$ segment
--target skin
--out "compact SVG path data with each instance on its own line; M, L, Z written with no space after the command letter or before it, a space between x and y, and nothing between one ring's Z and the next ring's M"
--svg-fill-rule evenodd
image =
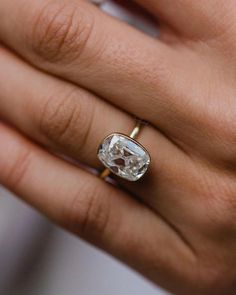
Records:
M0 0L0 7L0 118L0 180L2 184L58 224L106 251L130 266L157 284L176 294L235 294L236 284L236 81L236 8L234 0L157 0L137 0L140 5L159 19L161 30L160 40L154 39L104 14L86 1L78 0ZM129 134L134 124L134 115L150 122L141 132L139 140L150 152L152 159L150 170L142 181L135 183L121 182L119 188L110 185L84 169L65 160L64 156L99 170L103 168L95 156L100 140L113 131Z

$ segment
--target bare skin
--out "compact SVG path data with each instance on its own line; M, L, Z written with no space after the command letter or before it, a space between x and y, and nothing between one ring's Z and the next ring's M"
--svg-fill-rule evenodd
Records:
M132 267L157 284L176 294L235 294L236 286L236 74L236 6L234 0L174 0L137 0L141 5L161 21L161 39L156 40L104 14L97 8L83 0L0 0L0 39L2 43L0 50L0 116L2 120L0 127L0 181L6 187L60 225L106 251ZM122 188L117 188L104 182L96 176L53 155L50 151L57 152L99 170L102 168L96 157L96 150L102 138L115 131L129 134L134 123L133 115L151 122L150 126L144 128L138 139L148 149L152 157L152 164L148 175L139 183L122 182Z

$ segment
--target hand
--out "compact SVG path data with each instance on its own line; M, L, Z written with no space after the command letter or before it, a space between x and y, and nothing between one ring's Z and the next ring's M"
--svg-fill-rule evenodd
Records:
M108 252L131 266L156 283L177 294L235 294L236 282L236 88L235 82L236 68L236 10L235 1L207 0L172 1L138 0L140 4L161 19L161 40L154 39L104 14L90 4L80 0L44 0L40 1L24 0L0 0L0 38L4 44L0 50L0 115L2 119L0 134L0 181L8 188L62 226ZM141 182L133 183L122 182L119 189L110 185L88 172L51 154L49 150L98 169L102 168L97 159L96 152L98 145L105 136L113 132L119 131L127 134L133 129L133 115L148 121L152 124L143 128L138 140L150 151L152 159L150 171Z

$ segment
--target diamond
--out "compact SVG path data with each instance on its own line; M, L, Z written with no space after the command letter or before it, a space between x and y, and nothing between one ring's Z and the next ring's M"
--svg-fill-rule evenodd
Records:
M98 157L103 164L112 172L117 175L127 180L132 181L136 181L140 179L146 172L150 163L150 157L148 153L145 148L136 141L129 137L125 135L117 133L114 133L105 138L103 142L100 146L98 150Z

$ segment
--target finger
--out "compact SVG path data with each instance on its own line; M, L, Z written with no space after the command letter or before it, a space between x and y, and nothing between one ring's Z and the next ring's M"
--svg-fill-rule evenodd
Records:
M134 127L135 121L132 117L104 101L84 90L49 75L43 73L33 68L5 49L3 47L0 51L0 62L2 70L0 74L0 116L35 140L51 148L77 160L95 168L101 168L101 165L97 158L97 149L103 139L109 134L116 132L120 132L128 135ZM160 133L150 127L145 127L140 135L139 140L149 151L153 158L150 174L158 175L162 167L173 165L174 160L179 152L177 148L167 139ZM152 143L157 142L158 148Z
M33 139L52 149L85 163L96 168L100 167L96 152L99 145L103 138L114 131L123 132L132 128L134 124L134 119L128 115L96 97L87 91L48 75L41 72L28 65L4 48L0 49L0 61L2 72L0 75L0 115L8 122L18 128Z
M204 39L208 38L210 39L217 38L224 31L229 28L229 26L233 21L236 10L234 1L228 0L230 1L212 0L208 1L202 0L198 1L192 0L183 0L185 1L178 0L172 1L174 0L134 0L140 4L153 14L159 17L164 23L169 25L172 29L172 33L177 31L179 33L188 37L198 37Z
M169 100L172 94L167 97L166 93L171 85L183 85L182 74L182 58L175 50L164 44L139 32L125 24L113 19L99 11L96 7L83 1L68 0L65 6L62 1L34 1L24 0L24 5L15 0L11 1L3 0L0 4L0 35L2 40L37 66L47 71L54 73L75 83L89 89L132 114L150 121L156 125L157 119L164 124L169 120L166 116L170 113L170 104L175 103ZM154 100L159 114L153 113L153 104ZM23 21L25 25L19 26L18 23Z
M0 129L0 182L16 193L24 200L35 207L56 222L128 263L160 284L173 288L181 279L184 273L193 261L189 254L174 232L170 230L168 226L148 209L115 188L108 185L99 179L51 155L32 144L14 131L1 124ZM181 258L181 264L177 263ZM167 283L171 278L171 284Z

